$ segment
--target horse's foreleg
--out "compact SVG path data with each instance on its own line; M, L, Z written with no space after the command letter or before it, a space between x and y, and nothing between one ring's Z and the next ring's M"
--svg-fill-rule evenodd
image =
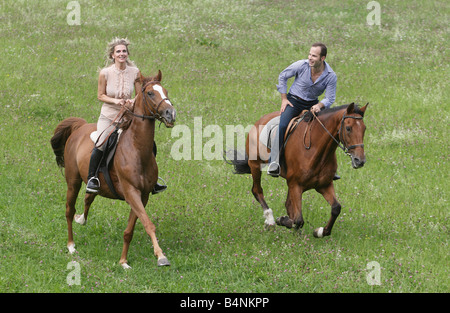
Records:
M334 224L341 211L341 205L337 200L335 194L333 183L330 184L330 185L324 188L316 190L323 195L323 196L331 206L331 216L326 226L324 227L320 227L314 230L313 235L317 238L321 238L324 236L329 236L331 233Z
M287 211L288 216L277 219L278 224L291 228L295 224L297 229L302 228L304 224L302 213L302 197L303 191L301 187L296 183L288 183L288 193L285 206Z
M253 180L252 193L257 201L260 203L263 209L263 214L265 218L265 222L264 223L266 227L270 227L275 225L275 221L273 216L273 212L268 206L265 200L261 183L261 171L259 162L254 162L250 161L249 163Z
M82 225L85 225L87 221L87 217L89 212L90 207L96 196L96 194L92 193L86 193L84 201L84 213L80 215L75 215L74 219L75 221L76 222Z
M137 192L130 195L130 193L125 193L125 199L131 207L132 211L139 219L143 225L147 233L151 238L154 249L154 253L158 260L158 266L163 266L170 265L170 263L163 253L158 243L156 236L156 228L154 224L153 224L145 211L145 208L140 197ZM121 260L126 259L126 256L122 255Z

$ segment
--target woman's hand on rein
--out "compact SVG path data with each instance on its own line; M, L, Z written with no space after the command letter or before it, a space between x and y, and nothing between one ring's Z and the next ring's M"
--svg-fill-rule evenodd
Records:
M126 102L125 99L116 99L116 105L123 106L124 106Z
M128 109L132 110L134 107L135 99L127 99L125 103L125 105Z

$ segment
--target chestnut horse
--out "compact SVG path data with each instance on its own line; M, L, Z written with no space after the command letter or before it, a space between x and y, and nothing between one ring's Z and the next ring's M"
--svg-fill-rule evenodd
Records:
M158 76L145 78L141 74L138 80L143 89L135 90L137 94L133 111L123 109L124 116L128 118L129 126L122 132L110 170L110 175L117 194L129 204L131 208L128 221L128 225L124 232L124 242L120 262L123 268L129 268L127 261L128 250L133 234L136 221L138 217L152 241L158 266L171 265L158 244L155 232L155 226L149 218L145 210L149 197L158 179L158 169L153 151L155 127L155 119L163 122L166 127L173 127L176 112L167 96L167 92L161 85L162 72L158 71ZM70 253L75 252L75 244L73 239L72 224L74 217L76 222L85 224L90 206L97 194L86 193L84 201L84 214L75 216L75 203L83 181L87 182L88 171L91 152L95 145L89 135L96 130L96 124L89 124L81 118L72 117L64 120L56 127L51 143L58 165L65 168L65 175L67 186L66 218L68 227L68 248ZM102 186L99 195L112 199L118 198L111 192L101 172L98 176Z
M330 235L335 221L340 213L341 207L336 198L333 182L333 178L337 169L336 150L338 146L351 157L353 169L360 168L366 162L363 142L365 127L363 120L363 116L368 104L361 108L352 104L327 109L322 111L316 116L309 112L310 122L307 117L292 131L284 149L284 159L280 157L281 163L281 176L286 179L288 187L287 199L285 204L288 216L278 218L276 223L290 228L295 224L297 229L302 227L304 223L302 212L302 193L313 188L321 194L331 206L331 217L326 226L315 229L313 234L316 238ZM252 173L253 182L252 193L263 208L266 226L275 225L272 211L265 201L261 184L261 177L262 165L267 162L271 151L259 142L260 133L265 125L273 118L281 113L273 112L262 117L252 128L247 136L245 157L238 158L238 154L235 150L230 163L234 165L236 174Z

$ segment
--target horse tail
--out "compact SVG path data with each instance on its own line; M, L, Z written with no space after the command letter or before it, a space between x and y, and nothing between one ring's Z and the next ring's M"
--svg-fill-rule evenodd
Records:
M64 150L66 142L70 135L76 130L82 126L87 123L84 119L75 117L71 117L64 120L58 124L50 141L56 158L56 162L59 167L64 167Z
M246 153L242 154L236 150L231 150L233 151L224 151L223 157L226 162L227 163L234 166L235 172L234 170L234 174L250 174L251 172L250 165L249 167L248 161L249 159L247 154ZM227 160L227 158L229 159L231 160Z

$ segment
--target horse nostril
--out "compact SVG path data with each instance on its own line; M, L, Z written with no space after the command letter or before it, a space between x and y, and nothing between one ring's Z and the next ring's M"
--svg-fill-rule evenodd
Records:
M168 109L167 108L164 112L163 116L167 119L165 120L171 121L175 121L175 112L172 110Z
M359 168L363 166L364 166L365 160L363 159L362 161L361 159L357 157L353 157L352 161L353 165L355 168Z

